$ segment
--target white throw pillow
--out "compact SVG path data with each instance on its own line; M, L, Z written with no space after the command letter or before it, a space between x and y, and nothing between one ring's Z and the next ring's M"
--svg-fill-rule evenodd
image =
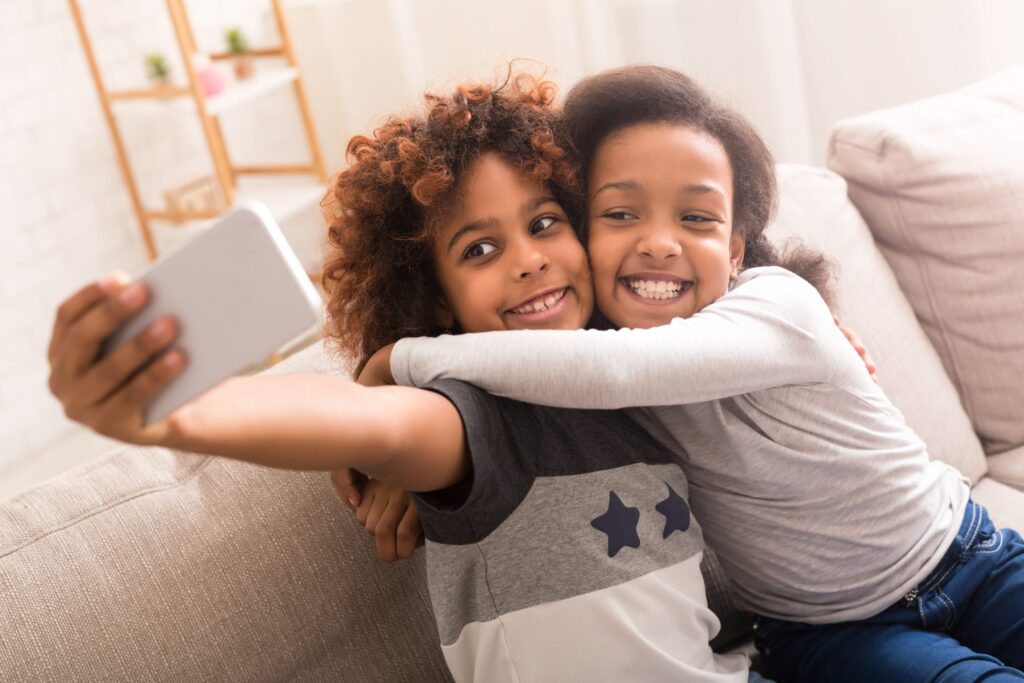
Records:
M987 452L993 454L1024 444L1024 66L992 77L960 91L845 120L834 128L828 165L849 182L849 196L867 222L955 385Z

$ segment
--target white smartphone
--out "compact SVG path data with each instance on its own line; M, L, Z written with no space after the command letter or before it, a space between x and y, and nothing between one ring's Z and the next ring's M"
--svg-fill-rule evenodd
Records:
M146 284L150 299L145 307L104 342L102 355L134 337L160 317L169 315L175 318L180 332L172 346L183 349L188 359L185 369L158 394L145 409L145 424L156 422L228 377L266 366L273 354L286 349L320 324L322 313L321 299L267 208L257 202L245 202L223 215L209 228L178 246L131 279Z

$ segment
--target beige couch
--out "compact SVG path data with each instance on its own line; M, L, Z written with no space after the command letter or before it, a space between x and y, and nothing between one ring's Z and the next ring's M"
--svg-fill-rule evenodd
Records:
M372 542L336 497L326 474L285 472L164 449L124 447L0 504L0 679L69 681L332 680L426 681L447 679L425 591L422 556L390 567L377 561ZM829 165L839 173L801 166L780 166L782 204L771 234L780 241L795 234L830 253L842 266L838 299L842 321L860 334L878 362L878 380L937 457L956 465L972 479L974 497L989 508L997 523L1024 529L1024 122L1024 70L1016 70L955 94L843 122L835 129ZM743 639L747 621L729 606L728 580L709 565L709 593L731 634ZM318 342L269 372L340 372L328 364Z

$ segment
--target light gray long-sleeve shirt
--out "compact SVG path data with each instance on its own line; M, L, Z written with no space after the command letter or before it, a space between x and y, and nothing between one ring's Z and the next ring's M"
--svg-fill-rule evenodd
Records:
M732 290L694 316L651 329L498 332L402 340L393 349L391 368L397 383L418 386L443 378L462 379L497 395L552 406L601 409L632 408L631 415L679 455L690 482L690 505L736 588L741 606L767 616L813 623L828 623L866 618L884 610L922 582L955 538L970 493L966 479L953 467L929 459L924 444L869 376L860 358L838 329L826 304L808 283L783 268L769 267L746 270Z

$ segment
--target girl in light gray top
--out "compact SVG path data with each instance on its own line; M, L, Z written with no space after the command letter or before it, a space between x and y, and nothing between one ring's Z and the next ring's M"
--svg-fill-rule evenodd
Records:
M890 611L904 609L912 629L953 629L956 613L937 624L927 616L936 605L948 610L941 582L956 580L952 568L976 540L983 509L969 501L968 481L952 467L929 459L925 446L865 371L864 364L839 331L822 296L806 280L774 264L784 264L821 284L822 260L805 251L784 261L776 256L762 234L776 199L771 155L744 119L711 101L689 78L665 68L629 67L587 79L570 92L565 111L587 173L587 230L597 307L617 330L504 332L403 340L393 347L389 367L399 384L421 385L442 378L459 378L503 397L555 406L583 408L634 408L634 417L679 454L691 482L691 506L736 586L738 600L773 626L802 623L800 634L759 642L773 679L837 679L855 652L859 675L887 681L897 672L921 681L965 663L987 662L992 671L1018 677L990 655L1018 669L1024 661L1024 606L992 605L1011 632L968 648L956 642L909 673L903 667L931 644L915 643L894 659L870 643L859 650L848 639L833 648L811 643L815 625L855 625L873 619L891 627ZM559 291L532 306L536 314L558 305ZM1016 536L1014 561L1024 561L1024 546ZM990 587L1006 575L984 569Z

